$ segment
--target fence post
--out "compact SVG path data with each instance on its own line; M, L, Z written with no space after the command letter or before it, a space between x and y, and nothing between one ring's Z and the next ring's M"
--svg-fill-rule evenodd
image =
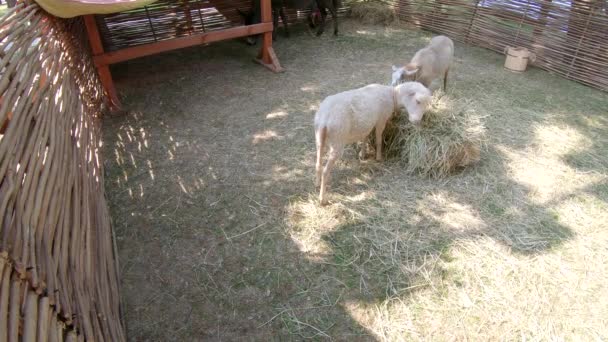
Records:
M567 79L569 77L572 71L579 52L583 39L584 39L587 32L590 21L593 16L595 12L596 8L594 7L589 13L586 21L584 29L578 41L575 52L571 61L568 71L566 75Z
M480 0L476 0L475 5L471 19L469 23L469 25L466 32L465 41L466 43L470 43L469 36L477 13Z
M96 62L96 67L102 84L110 100L110 106L114 109L121 107L108 65L98 65ZM103 46L94 15L84 15L84 20L93 56L102 55L104 52Z

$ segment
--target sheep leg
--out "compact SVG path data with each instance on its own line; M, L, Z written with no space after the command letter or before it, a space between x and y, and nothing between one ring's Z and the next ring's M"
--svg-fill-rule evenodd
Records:
M443 81L444 92L447 92L447 81L449 69L450 68L446 69L446 71L444 75L444 83Z
M383 142L382 135L386 125L386 122L382 122L377 124L375 130L376 153L376 161L381 161L383 160L382 153L382 146Z
M286 37L289 37L290 35L288 28L288 24L286 15L284 9L285 8L281 6L279 11L280 17L284 27Z
M337 8L332 4L329 9L332 17L334 28L334 35L337 36L338 34L338 25Z
M327 14L327 11L325 7L319 6L319 8L321 15L321 22L318 30L316 35L319 36L320 36L323 34L325 26Z
M308 24L310 29L312 29L316 26L315 25L313 18L314 14L312 11L310 14L309 12L308 19Z
M273 23L272 40L275 41L276 41L276 37L278 29L279 14L277 12L279 11L275 8L272 9Z
M343 146L342 145L338 146L331 146L330 149L328 159L326 164L323 170L321 182L319 199L321 205L325 205L328 203L326 197L326 193L328 184L330 180L330 175L336 161L341 155L343 150Z
M317 154L316 163L316 169L315 186L319 186L320 184L322 172L322 158L325 147L325 141L326 129L325 127L315 131L316 150Z
M359 157L361 160L365 159L365 158L367 154L367 143L368 142L364 141L362 142L361 143L361 148L359 153Z

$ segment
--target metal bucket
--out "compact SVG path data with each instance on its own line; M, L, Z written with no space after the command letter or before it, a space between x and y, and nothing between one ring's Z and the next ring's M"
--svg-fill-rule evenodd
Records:
M504 50L505 55L506 53L506 58L504 66L507 69L514 72L522 72L526 70L529 61L534 62L536 59L536 55L530 52L527 48L521 47L511 47L507 46Z

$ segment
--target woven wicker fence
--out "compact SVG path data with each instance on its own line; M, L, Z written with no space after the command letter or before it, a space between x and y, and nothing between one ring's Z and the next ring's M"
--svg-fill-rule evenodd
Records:
M81 22L60 20L47 16L37 5L21 3L0 19L0 213L0 341L48 341L71 340L124 341L125 337L120 315L118 280L109 214L105 203L100 148L99 118L103 95L84 40Z
M502 53L506 46L525 46L537 55L536 66L556 73L573 80L604 90L608 90L608 1L603 0L423 0L389 0L388 4L394 6L402 20L422 28L447 35L457 40L491 49Z
M251 0L160 0L147 6L133 10L118 13L95 16L106 52L124 48L182 37L194 34L220 30L243 25L243 19L238 10L245 12L251 10ZM305 21L310 11L306 9L296 10L294 5L286 8L285 12L289 24ZM307 0L286 0L286 3L307 3ZM343 16L348 8L343 7L338 10L338 15ZM341 4L347 7L351 0L342 0ZM328 22L332 17L328 15Z

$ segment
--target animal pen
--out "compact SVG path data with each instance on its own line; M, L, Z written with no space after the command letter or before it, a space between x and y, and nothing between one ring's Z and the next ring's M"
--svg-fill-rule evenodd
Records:
M110 217L104 193L104 175L100 124L106 105L119 103L110 72L110 65L131 59L174 49L256 34L265 35L258 59L275 72L282 68L272 47L270 1L262 1L262 23L243 27L235 9L250 7L249 0L202 0L172 1L164 0L141 8L119 13L61 19L50 15L33 2L21 2L0 19L0 256L0 341L63 340L126 341L119 294L119 275ZM451 37L462 42L501 52L508 46L522 46L537 54L535 66L598 89L608 91L608 8L604 0L532 0L528 1L454 0L398 0L385 3L394 8L403 22ZM300 21L300 12L288 11L290 20Z
M92 49L94 62L98 69L103 84L114 104L119 104L109 69L109 65L144 56L191 46L258 34L263 34L262 46L256 60L274 72L281 72L282 68L272 46L272 20L270 10L270 1L261 1L261 23L246 26L240 25L241 20L236 9L250 7L251 1L212 0L208 1L195 0L181 1L168 1L164 0L132 11L100 16L87 15L84 19Z

